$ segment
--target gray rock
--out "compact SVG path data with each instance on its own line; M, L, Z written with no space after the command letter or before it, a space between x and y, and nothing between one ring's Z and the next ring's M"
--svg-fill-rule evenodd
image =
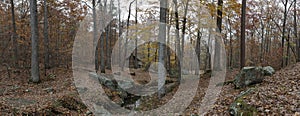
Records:
M270 76L274 74L275 72L274 68L270 66L266 66L268 67L263 67L264 75L266 76Z
M244 67L241 72L237 75L236 76L234 82L235 87L237 88L241 88L254 84L261 83L263 81L264 77L264 71L262 67Z
M121 88L125 89L129 89L133 87L134 86L134 82L127 80L118 80L118 84Z
M110 76L104 75L102 74L98 75L98 74L94 72L90 72L89 75L90 77L94 78L94 79L99 81L101 85L102 84L106 86L111 89L114 89L115 88L115 84Z
M98 104L93 104L94 109L95 111L94 110L94 115L99 116L111 116L111 113L108 111L102 106L96 105Z

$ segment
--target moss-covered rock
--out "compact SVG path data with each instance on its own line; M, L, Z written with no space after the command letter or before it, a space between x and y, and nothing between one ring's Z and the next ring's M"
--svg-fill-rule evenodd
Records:
M230 115L235 116L253 116L257 115L257 109L253 106L244 102L243 98L253 91L253 89L248 89L247 91L243 92L237 96L233 103L230 106L230 110L229 108Z

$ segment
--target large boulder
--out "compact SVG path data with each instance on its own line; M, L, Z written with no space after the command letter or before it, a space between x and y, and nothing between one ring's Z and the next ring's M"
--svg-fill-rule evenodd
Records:
M261 83L263 81L264 77L264 71L262 67L244 67L238 75L236 75L234 82L234 84L236 88L241 88L254 84Z
M109 92L108 97L113 101L118 104L122 106L126 106L130 104L134 104L141 96L135 95L130 92L138 92L142 95L144 91L145 92L147 93L158 90L156 89L158 88L154 85L157 85L157 80L150 83L149 87L147 89L143 89L143 91L141 91L141 88L138 88L139 86L135 85L134 81L132 81L129 79L120 77L120 75L99 74L93 72L89 73L89 76L95 80L98 80L101 85L104 86L110 90L108 90ZM177 85L174 81L170 80L169 79L169 83L166 83L165 88L166 86L166 92L171 92ZM83 87L80 91L86 91ZM142 87L144 87L145 86L140 86ZM150 85L154 84L153 85L153 86Z
M270 66L266 66L268 67L244 67L238 75L236 75L234 82L233 82L236 88L242 88L251 85L263 82L264 76L270 76L274 74L275 72L275 70Z
M267 67L263 67L265 77L266 76L270 76L274 74L275 72L274 68L270 66L265 66Z

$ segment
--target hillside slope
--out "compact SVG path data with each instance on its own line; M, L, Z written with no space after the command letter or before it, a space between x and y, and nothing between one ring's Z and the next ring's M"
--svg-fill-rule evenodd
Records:
M250 94L242 98L245 103L252 106L257 109L257 115L291 115L300 116L300 63L298 63L287 67L283 69L276 72L273 76L269 76L265 77L263 83L239 90L234 89L233 85L228 85L223 87L223 90L218 100L215 104L214 108L207 114L210 115L216 114L225 115L229 115L228 109L230 105L234 100L237 95L242 91L246 91L251 87L254 91ZM232 78L233 74L226 78Z

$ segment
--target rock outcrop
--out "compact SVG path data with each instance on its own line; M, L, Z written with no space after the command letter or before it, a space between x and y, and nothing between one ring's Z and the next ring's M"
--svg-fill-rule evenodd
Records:
M242 88L251 85L260 83L264 80L264 76L270 76L275 73L275 71L272 67L268 66L266 67L244 67L238 75L236 75L234 82L235 88Z

